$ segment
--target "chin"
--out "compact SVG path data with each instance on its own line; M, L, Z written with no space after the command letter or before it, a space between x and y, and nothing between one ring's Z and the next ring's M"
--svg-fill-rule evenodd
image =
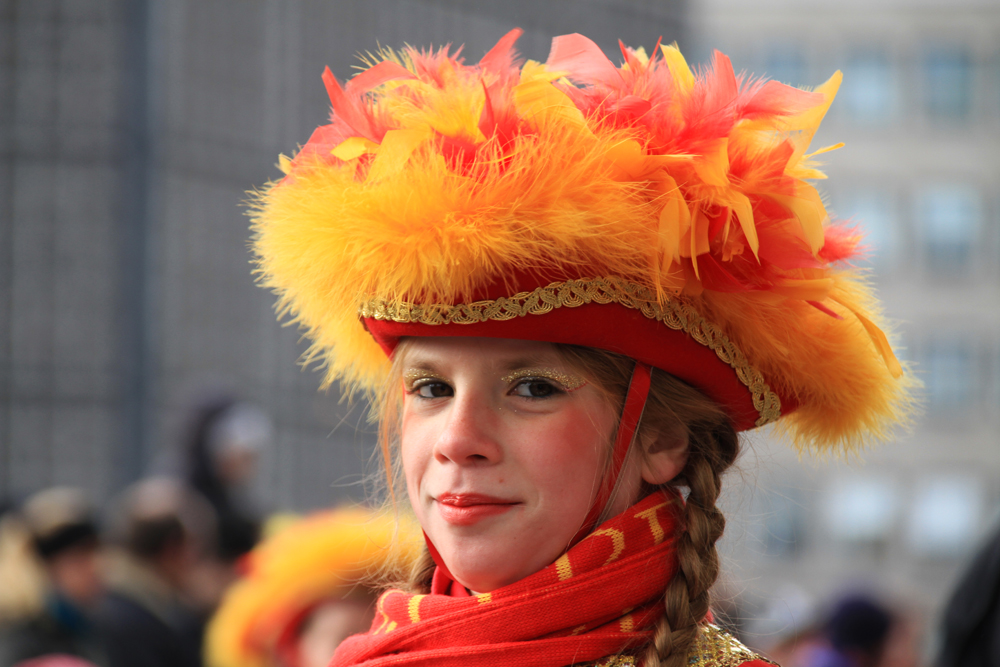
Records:
M515 582L520 579L513 576L505 578L497 575L494 571L487 574L478 571L474 573L452 573L456 580L471 591L475 593L488 593Z
M449 570L454 578L467 588L478 593L484 593L492 591L515 582L527 575L512 567L509 553L502 556L489 557L480 559L467 557L453 560L453 564L449 564ZM503 553L498 549L497 554Z

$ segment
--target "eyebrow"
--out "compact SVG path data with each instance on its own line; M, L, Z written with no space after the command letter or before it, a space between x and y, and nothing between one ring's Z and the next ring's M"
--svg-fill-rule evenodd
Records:
M545 359L538 356L526 356L522 357L516 357L499 364L499 372L509 372L529 368L553 368L564 367L566 364L560 360ZM440 373L436 360L424 358L414 355L414 359L406 361L404 373L415 370Z
M521 357L513 359L506 363L502 364L501 371L507 372L532 368L554 368L564 364L548 362L538 357Z

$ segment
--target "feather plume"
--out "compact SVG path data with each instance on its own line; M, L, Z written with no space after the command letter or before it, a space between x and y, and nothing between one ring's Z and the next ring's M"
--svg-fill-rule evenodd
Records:
M856 232L830 219L812 180L823 176L806 149L838 89L840 73L812 92L736 74L728 57L716 51L709 66L694 73L675 46L661 46L651 55L622 46L625 62L616 67L592 41L578 34L556 38L547 63L519 62L512 47L520 31L511 31L476 65L467 65L447 48L424 52L409 48L378 63L342 87L328 71L323 75L333 107L332 123L317 130L294 159L282 161L288 175L257 193L252 213L259 281L279 294L279 311L304 327L313 343L306 358L326 364L326 385L340 378L351 388L376 386L387 362L355 315L360 299L456 304L517 271L548 270L583 276L615 275L649 288L663 299L682 297L724 330L774 385L795 399L798 409L785 423L801 446L842 448L885 435L909 414L914 380L895 359L872 290L849 264L861 251Z
M295 519L255 547L243 561L244 576L228 589L206 632L205 653L208 664L218 667L268 667L275 664L282 640L297 636L295 625L305 622L308 612L323 602L347 598L366 592L374 598L377 580L384 578L391 569L403 573L420 552L424 540L416 522L405 516L398 519L359 508L342 508Z

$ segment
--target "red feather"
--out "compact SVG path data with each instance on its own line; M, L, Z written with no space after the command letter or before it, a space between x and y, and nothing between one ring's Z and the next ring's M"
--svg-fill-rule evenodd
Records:
M765 115L773 115L780 116L796 114L823 103L824 99L822 94L801 90L773 80L765 83L757 90L742 109L741 115L746 118L753 118Z
M860 242L863 236L857 227L844 224L834 224L826 227L824 237L824 245L819 252L819 256L825 261L831 263L845 261L858 258L861 254Z
M416 79L415 75L400 65L391 61L383 61L357 75L346 84L345 89L347 95L363 95L374 88L391 80L402 79Z
M345 123L359 136L376 141L369 117L365 110L354 100L349 97L341 87L328 66L324 72L322 77L331 101L335 120L338 119Z
M585 36L576 33L553 38L550 53L546 64L549 69L556 71L567 71L570 79L590 83L598 83L620 91L625 83L617 68L607 57L597 44Z
M515 54L513 47L515 43L523 33L523 29L515 28L501 38L496 45L485 54L478 64L482 71L489 72L504 78L511 75L514 64Z

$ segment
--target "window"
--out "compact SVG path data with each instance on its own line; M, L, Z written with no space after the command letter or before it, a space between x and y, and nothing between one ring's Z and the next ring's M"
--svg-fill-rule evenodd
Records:
M806 520L800 490L793 488L771 490L766 500L764 511L764 527L763 542L765 551L768 555L780 557L791 557L801 550L804 536Z
M981 526L984 502L982 485L976 477L961 475L927 478L918 486L915 499L911 507L907 535L910 546L917 553L932 557L951 557L963 555L976 538Z
M801 53L792 46L776 48L769 52L765 60L765 68L764 73L768 78L796 87L806 85L806 63Z
M881 123L889 120L895 115L897 99L896 75L887 57L879 53L861 53L852 57L845 68L843 84L841 90L845 110L853 120L864 123Z
M925 100L927 111L932 117L950 119L961 119L967 117L972 107L972 66L970 56L963 50L957 49L940 49L932 51L926 56L924 66Z
M873 265L880 266L887 266L898 251L899 238L897 227L897 212L895 199L889 191L878 189L862 189L847 192L838 198L836 212L840 218L858 226L865 235L863 244L867 249L867 255Z
M973 356L969 346L959 341L934 341L928 346L922 365L927 393L932 408L939 409L961 407L971 398L973 383Z
M922 222L923 239L927 261L932 270L954 273L965 271L972 258L973 250L978 242L982 225L983 210L980 194L976 188L968 185L930 185L918 197L918 214Z
M828 533L838 542L849 544L884 544L888 542L895 523L898 509L898 492L894 480L878 475L852 475L834 479L827 490L825 501L825 519Z

